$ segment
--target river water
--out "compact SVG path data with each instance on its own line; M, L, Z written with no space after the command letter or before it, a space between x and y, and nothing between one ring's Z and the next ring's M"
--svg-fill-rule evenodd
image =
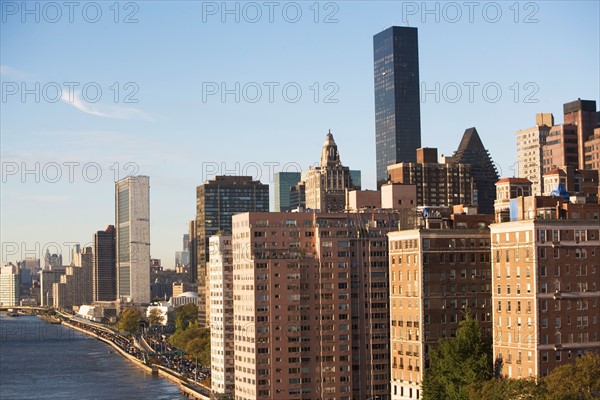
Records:
M154 377L146 373L118 354L109 346L95 339L60 325L50 325L34 316L7 317L5 313L0 313L0 400L23 399L105 399L110 400L133 399L148 399L165 400L186 399L177 386L164 378Z

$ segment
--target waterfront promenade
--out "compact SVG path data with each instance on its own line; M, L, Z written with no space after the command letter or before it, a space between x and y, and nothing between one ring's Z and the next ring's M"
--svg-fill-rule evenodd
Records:
M211 395L210 388L200 384L195 379L205 377L193 368L193 364L181 356L171 357L149 352L150 346L142 339L143 345L138 341L129 339L128 337L109 327L66 314L58 313L62 325L98 339L109 345L124 357L146 372L164 377L179 385L181 391L191 398L203 400L209 400Z

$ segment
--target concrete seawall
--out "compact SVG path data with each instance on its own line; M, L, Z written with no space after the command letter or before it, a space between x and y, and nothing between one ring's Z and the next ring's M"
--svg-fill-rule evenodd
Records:
M147 373L152 374L153 372L153 368L145 364L135 357L123 350L111 341L99 336L92 332L71 324L65 321L61 321L63 325L84 334L95 338L105 343L115 349L117 352L143 370ZM157 372L159 376L163 377L179 385L181 391L192 398L202 400L210 400L209 396L200 393L189 386L181 375L162 366L157 366Z

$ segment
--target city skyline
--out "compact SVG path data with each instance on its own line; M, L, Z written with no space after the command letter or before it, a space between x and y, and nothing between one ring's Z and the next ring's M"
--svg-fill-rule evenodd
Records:
M562 124L562 105L578 98L598 101L598 42L571 41L571 37L598 38L598 3L519 3L517 8L501 3L502 16L495 24L490 1L475 10L471 24L467 8L462 10L462 19L453 23L453 12L438 2L439 15L424 13L420 3L302 3L302 18L295 24L290 3L281 3L270 24L266 8L260 21L250 22L254 14L239 3L239 22L219 8L221 3L201 2L166 7L160 3L140 2L127 10L121 2L118 14L102 4L102 19L95 24L77 8L72 25L65 9L55 24L50 10L40 6L39 23L30 15L21 15L20 3L4 2L1 40L2 119L0 123L2 150L2 262L18 261L33 253L41 259L49 243L55 242L68 263L68 242L89 246L98 228L114 223L113 189L115 181L127 175L147 175L152 178L151 203L152 258L161 258L168 268L189 220L194 219L195 188L214 176L229 173L253 176L272 187L274 174L286 166L296 173L316 164L323 135L330 128L343 152L345 165L362 172L362 188L375 189L375 166L372 37L387 27L407 24L418 28L421 81L430 92L421 93L422 146L439 148L441 154L451 155L464 130L475 126L503 177L516 176L516 131L529 127L535 113L553 113ZM495 82L504 92L496 104L483 98L480 88ZM69 100L69 81L80 88L91 82L86 98ZM304 93L297 103L278 90L290 82L290 91L299 85ZM279 82L272 103L265 82ZM65 99L56 99L54 82L60 82ZM223 82L226 89L241 87L238 92L220 97ZM103 96L94 104L93 88L100 86ZM550 59L553 54L569 50L569 58ZM262 87L263 99L254 103L256 86ZM475 81L473 102L468 101L470 83ZM80 56L92 43L93 51L88 59ZM462 89L462 99L453 102L456 87ZM34 93L21 93L22 84Z

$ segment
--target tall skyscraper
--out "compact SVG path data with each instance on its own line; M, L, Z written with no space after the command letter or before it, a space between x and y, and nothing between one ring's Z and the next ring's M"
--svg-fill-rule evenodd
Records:
M92 277L93 293L93 301L113 301L117 299L116 288L116 233L114 225L110 225L103 231L98 231L94 236L93 267Z
M290 203L290 191L301 179L301 172L278 172L274 174L274 212L289 211L291 210Z
M150 302L150 231L149 176L130 176L118 181L115 188L116 243L117 283L117 300L141 304Z
M471 173L476 191L474 194L474 204L478 206L479 213L484 214L494 214L495 187L495 183L499 178L497 170L487 149L484 147L480 137L475 127L466 129L460 143L458 148L453 156L454 162L471 165Z
M421 147L420 102L420 91L417 28L409 27L398 27L394 26L383 31L374 36L374 73L375 95L376 143L376 166L378 187L387 181L387 166L401 162L414 162L416 149Z
M199 319L200 326L206 326L209 322L210 309L207 302L207 287L209 283L209 277L207 269L209 258L209 237L220 232L230 233L232 229L232 216L238 213L252 211L269 211L269 186L253 179L251 176L217 176L213 179L197 187L196 196L196 218L195 229L197 268Z

